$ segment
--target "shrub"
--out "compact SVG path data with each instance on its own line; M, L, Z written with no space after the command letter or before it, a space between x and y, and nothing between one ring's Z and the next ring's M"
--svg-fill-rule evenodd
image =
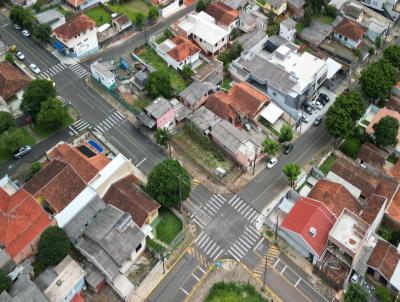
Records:
M361 145L360 141L355 138L349 138L344 141L344 143L340 146L340 150L345 154L350 157L354 159L357 157L360 147L361 149Z

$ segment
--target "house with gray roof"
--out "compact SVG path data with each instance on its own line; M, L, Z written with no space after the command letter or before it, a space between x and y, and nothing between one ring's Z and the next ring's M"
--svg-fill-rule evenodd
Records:
M65 16L56 9L49 9L51 10L46 10L42 12L35 15L36 18L39 24L48 24L51 28L53 30L58 27L66 23Z
M0 302L28 302L26 301L33 302L50 302L47 298L33 281L31 281L28 273L23 273L19 275L19 276L13 284L11 288L8 292L4 291L0 294Z
M248 32L244 34L238 38L238 42L242 45L244 51L247 50L251 51L256 54L260 53L263 50L268 39L268 37L266 33L263 29L259 28L257 28L252 31Z
M187 87L179 93L179 97L183 104L192 111L194 111L205 103L208 95L214 92L217 86L208 81L202 82L198 81L194 81Z
M144 108L143 113L138 118L143 124L149 128L170 128L175 126L174 118L175 118L173 105L168 100L163 97L159 97L154 100L151 104Z
M106 278L107 283L115 290L122 299L126 299L131 295L134 290L134 286L124 274L128 271L145 249L145 235L134 222L130 214L126 213L111 205L107 204L86 227L82 236L76 244L77 249L92 263L99 269Z

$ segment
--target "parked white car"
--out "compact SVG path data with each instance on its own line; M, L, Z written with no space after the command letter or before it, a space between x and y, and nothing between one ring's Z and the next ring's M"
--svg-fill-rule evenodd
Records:
M33 63L29 65L31 66L29 66L32 71L36 74L39 74L41 72L39 68L34 64Z
M29 36L30 38L30 34L29 31L28 31L24 29L23 31L22 29L22 33L21 31L22 35L23 35L28 38Z
M16 57L20 60L24 60L25 58L25 57L21 51L19 51L16 53Z
M272 158L268 161L267 166L268 167L266 168L271 169L276 165L277 161L277 160L276 158Z
M320 103L321 102L315 101L311 103L319 110L322 110L323 108L322 104Z

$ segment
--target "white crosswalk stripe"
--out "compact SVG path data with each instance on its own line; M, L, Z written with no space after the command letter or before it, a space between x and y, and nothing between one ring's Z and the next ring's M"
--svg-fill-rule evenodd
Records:
M90 73L87 70L79 64L76 64L69 66L69 70L71 70L74 74L80 78L84 77L85 76Z
M99 123L99 124L95 126L96 131L103 133L109 130L115 126L119 124L126 119L125 116L117 111L114 112L104 120Z
M212 239L209 235L204 232L203 232L196 238L195 243L198 249L204 253L207 257L213 260L217 259L223 251L223 250L216 241Z
M246 226L244 231L236 240L230 247L228 250L228 252L232 257L238 261L240 261L257 243L262 237L258 232L249 225L250 226Z
M38 77L42 79L47 79L51 77L56 75L64 70L66 67L63 63L59 63L57 64L52 66L40 73Z
M91 126L90 123L82 119L79 119L70 126L68 127L76 134L80 133L79 132L83 131L89 127Z
M255 223L254 222L260 214L238 195L236 195L228 201L228 204L232 207L243 217L251 223Z

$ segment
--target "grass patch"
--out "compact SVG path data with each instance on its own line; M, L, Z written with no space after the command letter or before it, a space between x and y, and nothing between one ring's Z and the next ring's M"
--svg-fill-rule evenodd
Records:
M361 124L367 126L368 126L370 122L369 121L364 119L364 120L361 121Z
M66 15L72 12L70 11L72 10L67 10L65 9L61 6L60 5L57 9L57 11L64 15Z
M356 159L358 154L361 147L361 142L359 139L352 137L351 137L347 139L340 145L339 149L345 154L350 157L354 159Z
M143 110L143 108L147 107L151 102L150 100L146 99L139 99L135 100L133 105L137 108Z
M230 90L231 88L230 84L232 83L232 78L231 80L228 76L227 78L224 78L223 81L222 85L222 89L226 90Z
M268 121L263 118L264 117L259 116L258 120L262 125L268 129L274 134L277 136L281 135L280 134L279 131L278 131L274 128L273 127Z
M94 20L95 20L96 24L97 28L98 27L106 23L107 23L111 24L112 20L111 16L102 6L99 6L95 7L86 11L85 10L85 14Z
M188 83L187 83L177 71L172 68L169 68L165 61L159 56L157 54L154 50L147 46L139 52L139 57L142 59L153 67L158 70L163 69L170 75L172 86L177 92L180 92L186 88Z
M135 20L136 16L140 11L146 15L147 15L150 7L147 3L142 0L132 0L130 1L124 2L123 4L113 3L108 3L107 5L114 13L125 14L133 21Z
M35 144L35 140L25 128L21 128L23 132L24 138L23 136L23 141L22 145L28 145L32 146ZM7 151L0 147L0 164L1 164L10 159L11 159L13 154L8 153Z
M274 236L273 230L272 232L271 230L267 229L265 232L268 237L271 238Z
M398 159L394 153L393 153L391 154L390 154L386 160L394 165L397 163Z
M221 167L226 171L230 171L233 167L233 163L229 160L224 157L219 149L211 143L205 135L203 138L208 140L208 143L198 138L189 130L186 127L178 133L173 138L175 143L180 146L182 150L184 150L189 157L207 170L210 174L214 174L216 168Z
M35 134L36 135L42 139L44 139L61 130L62 129L64 129L70 125L74 122L74 120L70 115L66 116L63 122L63 124L60 128L56 129L49 130L42 127L35 123L33 128L31 128L32 130Z
M182 223L180 219L167 208L159 208L159 221L155 228L156 232L156 238L161 241L167 244L170 244L182 230Z
M326 159L321 165L319 168L326 176L330 170L333 166L335 162L336 158L336 157L333 153L326 158Z
M234 282L227 282L229 283L222 282L218 282L213 285L210 291L205 300L205 302L227 302L231 301L240 302L268 302L268 300L262 297L260 293L256 289L253 285L249 284L242 284Z
M164 253L166 249L162 246L157 243L148 237L146 239L146 245L152 253L159 255L163 254Z
M320 16L315 17L315 20L317 20L322 23L325 24L333 24L331 23L335 20L332 17L324 15L320 15Z

